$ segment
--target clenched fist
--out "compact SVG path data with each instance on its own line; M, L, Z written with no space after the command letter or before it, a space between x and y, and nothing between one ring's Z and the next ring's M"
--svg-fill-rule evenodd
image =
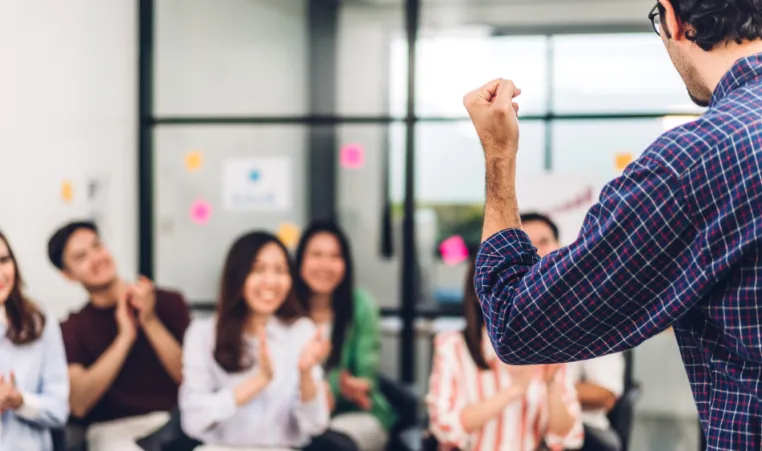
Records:
M463 102L474 125L487 158L496 157L515 157L518 147L519 132L518 117L519 106L513 99L521 93L511 80L496 79L469 93L465 96Z

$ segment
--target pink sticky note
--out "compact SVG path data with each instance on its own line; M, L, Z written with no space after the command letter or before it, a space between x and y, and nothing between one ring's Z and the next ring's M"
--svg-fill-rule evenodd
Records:
M448 238L441 243L439 249L444 263L450 265L454 265L462 262L468 259L468 248L463 238L459 236L455 236Z
M212 209L210 204L203 200L197 200L192 206L190 211L191 215L191 219L196 223L202 225L207 224L211 216Z
M348 169L358 169L363 166L365 161L364 154L364 149L358 144L347 144L341 148L340 155L340 163L343 168Z

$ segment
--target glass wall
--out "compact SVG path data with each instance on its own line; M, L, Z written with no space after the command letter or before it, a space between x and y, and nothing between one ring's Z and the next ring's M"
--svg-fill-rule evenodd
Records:
M306 179L310 142L310 123L302 119L310 113L309 76L308 4L307 0L227 0L223 6L203 0L163 0L155 2L153 97L154 128L151 133L154 201L153 210L153 263L156 283L181 290L193 305L211 307L216 296L221 268L228 248L239 235L255 228L263 228L276 232L285 225L305 223L307 211Z
M518 170L526 195L521 205L528 210L538 210L543 200L534 203L529 197L544 197L552 204L568 204L568 197L583 198L579 208L584 211L594 202L602 186L615 177L662 132L702 111L690 102L682 81L672 66L660 40L654 33L564 34L505 35L491 28L470 26L424 32L418 41L416 94L415 167L418 245L424 277L421 304L435 308L458 301L466 264L442 264L440 248L447 238L461 237L469 248L479 246L484 195L484 172L483 155L478 138L462 104L462 95L496 77L510 78L523 90L519 99L521 128ZM404 38L397 36L392 44L390 104L397 105L405 98L407 76ZM391 197L399 216L404 196L404 139L391 141ZM566 245L575 237L584 215L577 215L564 222L562 234ZM566 184L544 182L564 179Z

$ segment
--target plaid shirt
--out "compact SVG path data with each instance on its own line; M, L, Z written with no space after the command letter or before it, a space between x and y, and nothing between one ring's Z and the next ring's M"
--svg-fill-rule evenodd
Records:
M623 174L605 187L597 204L589 211L577 241L541 260L524 232L513 229L501 231L482 243L477 258L476 286L490 338L499 357L509 364L571 362L628 350L673 325L710 450L761 450L762 439L762 54L740 59L722 79L713 94L709 108L701 118L662 134Z

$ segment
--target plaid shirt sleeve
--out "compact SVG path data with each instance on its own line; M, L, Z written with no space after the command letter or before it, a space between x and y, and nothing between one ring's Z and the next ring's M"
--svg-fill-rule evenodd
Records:
M680 179L660 161L647 157L647 153L627 168L624 174L605 187L598 202L588 213L578 239L570 246L540 259L525 233L515 229L501 231L483 242L477 255L475 287L483 309L488 334L497 353L508 364L535 364L583 360L631 348L665 329L700 300L695 286L674 281L701 279L702 266L690 243L695 235Z

